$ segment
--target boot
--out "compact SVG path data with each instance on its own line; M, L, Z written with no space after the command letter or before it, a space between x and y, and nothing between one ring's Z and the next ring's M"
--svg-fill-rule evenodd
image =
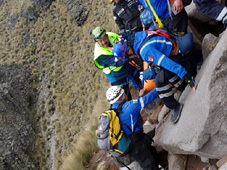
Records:
M171 110L171 120L173 123L177 123L178 119L179 120L183 106L183 104L178 104L180 105L176 108Z

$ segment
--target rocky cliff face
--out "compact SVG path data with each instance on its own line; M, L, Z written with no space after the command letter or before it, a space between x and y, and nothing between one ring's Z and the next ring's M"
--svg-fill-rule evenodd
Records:
M167 121L158 128L157 142L164 147L164 148L172 153L183 154L194 154L211 159L219 159L226 155L227 151L226 135L227 117L227 99L226 101L227 93L226 85L227 81L226 77L227 71L227 63L226 65L227 57L227 32L225 31L215 48L204 62L202 68L199 72L196 78L197 86L196 92L192 92L190 88L186 89L182 95L181 94L180 102L184 103L181 119L176 125L171 124L171 122Z
M31 77L31 71L28 66L18 65L11 66L5 65L0 65L0 78L1 76L0 85L0 146L0 169L37 169L35 162L32 158L32 153L34 150L34 145L36 137L35 132L35 126L33 121L34 107L34 100L35 95L34 90L31 85L32 82Z
M111 9L108 1L94 1L90 0L85 2L81 0L71 1L73 0L24 0L18 1L12 0L8 1L4 0L0 0L0 63L14 68L14 65L20 65L22 69L25 63L29 69L25 69L23 74L32 76L29 78L24 78L21 82L29 84L36 90L34 110L27 110L20 119L15 116L11 116L10 122L24 123L22 127L17 129L26 129L32 126L32 130L26 131L24 136L19 135L14 139L11 134L18 133L14 129L9 127L8 123L1 121L4 132L4 138L0 139L1 144L12 146L17 142L21 146L24 153L18 152L17 162L13 158L8 149L0 148L0 169L20 169L24 166L29 169L59 169L63 162L66 155L74 151L74 145L82 131L87 128L87 123L95 105L100 89L104 88L107 82L102 73L93 64L93 40L91 36L91 31L94 27L102 24L107 26L106 29L114 28L112 22L112 13L108 13L102 18L100 24L100 16L104 14L103 8ZM18 76L12 69L8 69L13 75ZM32 152L37 163L32 161L33 157L29 153ZM22 96L18 96L14 99L19 101ZM12 152L15 156L17 150ZM5 116L9 113L5 112ZM25 126L26 122L29 125Z
M0 146L0 169L59 169L64 161L65 156L72 151L79 134L86 128L98 97L100 89L104 90L107 82L101 71L93 66L93 42L90 33L95 26L103 26L109 31L117 31L112 16L111 6L107 0L97 1L67 0L37 0L13 1L0 0L0 60L1 64L0 69ZM214 51L209 55L196 79L198 86L196 94L187 89L180 99L185 105L180 121L177 125L173 125L169 122L167 116L160 124L157 130L157 143L170 152L184 154L194 154L208 158L219 158L226 153L226 89L226 64L226 45L226 33L223 33L221 41L212 39L215 45L211 45L211 50L203 53L207 55L219 41Z

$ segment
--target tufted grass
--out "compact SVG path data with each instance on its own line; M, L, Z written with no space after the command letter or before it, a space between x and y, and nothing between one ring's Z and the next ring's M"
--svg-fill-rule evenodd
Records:
M78 27L75 22L67 11L67 7L63 0L56 0L44 14L43 12L34 25L25 25L25 19L20 17L18 22L13 31L8 28L7 17L13 13L17 13L31 5L31 0L23 0L19 1L14 0L10 1L5 1L0 7L0 64L12 64L25 63L30 65L32 72L33 82L32 86L40 93L37 98L35 119L40 132L35 146L34 159L39 162L40 169L50 169L52 165L54 169L58 169L71 159L75 159L83 166L87 163L93 152L97 150L95 139L92 129L97 125L93 122L97 117L98 112L97 104L102 112L106 106L105 102L98 103L98 100L106 89L108 82L102 71L97 69L93 63L93 53L94 43L90 33L97 26L103 26L108 31L113 31L117 30L112 17L112 6L108 0L95 1L89 0L85 2L88 4L89 15L86 21L82 27ZM77 149L77 142L87 139L94 141L86 144L90 147L82 147L82 151ZM13 9L11 3L17 4L17 8ZM47 138L55 137L54 143ZM26 43L25 37L29 34L29 38ZM49 164L51 159L53 159L53 164Z

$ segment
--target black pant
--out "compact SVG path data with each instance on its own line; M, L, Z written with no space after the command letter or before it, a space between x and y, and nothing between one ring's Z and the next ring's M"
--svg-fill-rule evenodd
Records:
M159 97L166 106L170 109L174 109L178 107L179 106L179 102L174 98L174 94L171 86L173 86L177 88L181 91L183 91L187 85L187 83L182 80L174 73L167 70L163 68L161 68L159 69L155 79L155 83L156 89L159 95Z
M174 34L183 33L187 33L188 19L187 13L186 12L184 8L181 12L176 15L172 14L172 19L169 15L163 22L164 26L167 30L169 32Z
M157 160L158 159L154 157L154 155L157 156L157 154L156 153L152 153L151 145L151 143L149 147L149 145L146 141L143 133L132 133L134 134L130 135L130 139L132 140L132 145L129 152L129 155L135 159L137 161L138 161L143 170L159 170Z

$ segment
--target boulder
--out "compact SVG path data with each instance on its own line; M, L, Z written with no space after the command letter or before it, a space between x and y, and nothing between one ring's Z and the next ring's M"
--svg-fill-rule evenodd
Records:
M227 168L227 163L226 163L220 167L219 170L226 170Z
M199 11L196 9L196 6L194 2L191 3L191 4L185 7L185 9L187 13L189 18L192 19L202 22L209 22L213 20L203 14Z
M224 164L227 163L227 156L225 156L219 160L216 164L219 168Z
M208 34L206 34L203 40L202 45L203 59L205 60L211 52L215 47L219 39L214 35L210 33Z
M168 170L182 170L186 168L187 158L187 156L183 155L178 155L170 154L169 152L168 157Z
M227 151L227 99L227 81L226 77L227 71L227 31L225 31L214 49L204 62L196 78L197 91L193 92L188 86L180 97L180 102L184 103L184 107L178 123L174 124L168 119L156 128L155 143L162 146L166 150L175 154L194 154L204 158L215 159L219 159L226 155Z
M1 76L0 85L0 134L1 138L0 143L0 169L14 169L35 170L37 169L36 164L31 156L31 152L34 151L35 139L36 139L35 132L35 128L33 122L32 108L34 100L34 92L31 85L32 80L31 77L31 70L27 67L21 65L9 66L4 65L0 65L0 78Z

